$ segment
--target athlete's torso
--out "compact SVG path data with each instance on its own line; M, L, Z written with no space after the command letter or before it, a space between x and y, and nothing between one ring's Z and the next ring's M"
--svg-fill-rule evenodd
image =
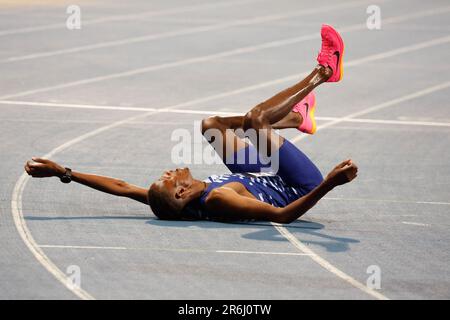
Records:
M287 185L280 176L267 174L241 173L229 173L231 174L213 175L204 180L205 182L209 183L208 187L200 197L199 202L201 210L198 214L198 219L213 219L214 213L209 213L205 208L206 199L210 192L215 189L223 186L229 184L239 183L245 188L246 192L250 193L254 198L272 205L276 207L284 207L302 196L302 192L298 188Z

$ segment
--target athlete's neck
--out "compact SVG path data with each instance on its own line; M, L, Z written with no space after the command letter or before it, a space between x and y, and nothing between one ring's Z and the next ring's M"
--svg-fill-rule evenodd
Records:
M190 187L192 196L193 199L198 198L200 197L207 188L209 184L203 181L197 180L195 179Z

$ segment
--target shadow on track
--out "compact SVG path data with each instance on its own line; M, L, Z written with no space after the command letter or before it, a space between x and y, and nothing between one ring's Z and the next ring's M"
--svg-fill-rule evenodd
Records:
M253 231L243 234L242 237L248 239L266 241L287 241L269 222L230 222L226 223L207 221L176 221L160 220L154 217L142 216L130 216L124 215L122 216L55 216L51 217L39 216L28 216L24 219L33 221L78 220L146 220L146 224L161 227L174 227L178 228L183 227L187 228L192 227L211 229L251 228ZM298 220L288 225L282 225L286 228L303 243L307 245L314 245L323 247L330 252L342 252L350 250L350 243L359 243L359 240L350 238L332 236L319 231L325 228L323 224L316 222L304 220ZM261 230L254 231L255 227Z
M350 250L350 243L359 243L359 240L350 238L332 236L316 230L324 229L324 225L316 222L304 220L298 220L288 225L282 225L287 228L302 242L307 245L316 245L324 247L328 252L342 252ZM167 227L187 227L194 226L202 228L249 228L262 227L258 230L243 234L242 237L247 239L267 241L287 241L270 223L264 222L240 222L226 223L203 221L169 221L154 219L147 221L148 224ZM308 240L298 238L303 235L309 238L314 237L319 240Z

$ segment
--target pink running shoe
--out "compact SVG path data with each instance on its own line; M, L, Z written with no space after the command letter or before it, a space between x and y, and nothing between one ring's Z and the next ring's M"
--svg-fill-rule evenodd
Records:
M317 58L318 63L326 67L330 67L333 71L332 76L326 82L337 82L341 80L343 76L343 63L344 47L344 43L340 35L333 27L329 25L323 24L321 29L322 45L321 50Z
M303 121L298 129L302 132L309 134L314 134L316 130L316 122L314 116L316 101L314 92L311 92L300 102L293 107L292 111L295 112L300 113L303 119Z

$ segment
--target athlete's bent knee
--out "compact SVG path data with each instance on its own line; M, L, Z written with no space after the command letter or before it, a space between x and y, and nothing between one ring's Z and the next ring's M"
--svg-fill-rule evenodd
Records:
M201 125L201 131L203 135L204 135L207 130L214 129L218 129L220 126L220 117L218 116L212 116L214 117L205 118L202 120Z
M266 127L268 124L267 117L264 111L258 110L250 110L244 117L243 128L245 131L251 128L257 130Z

